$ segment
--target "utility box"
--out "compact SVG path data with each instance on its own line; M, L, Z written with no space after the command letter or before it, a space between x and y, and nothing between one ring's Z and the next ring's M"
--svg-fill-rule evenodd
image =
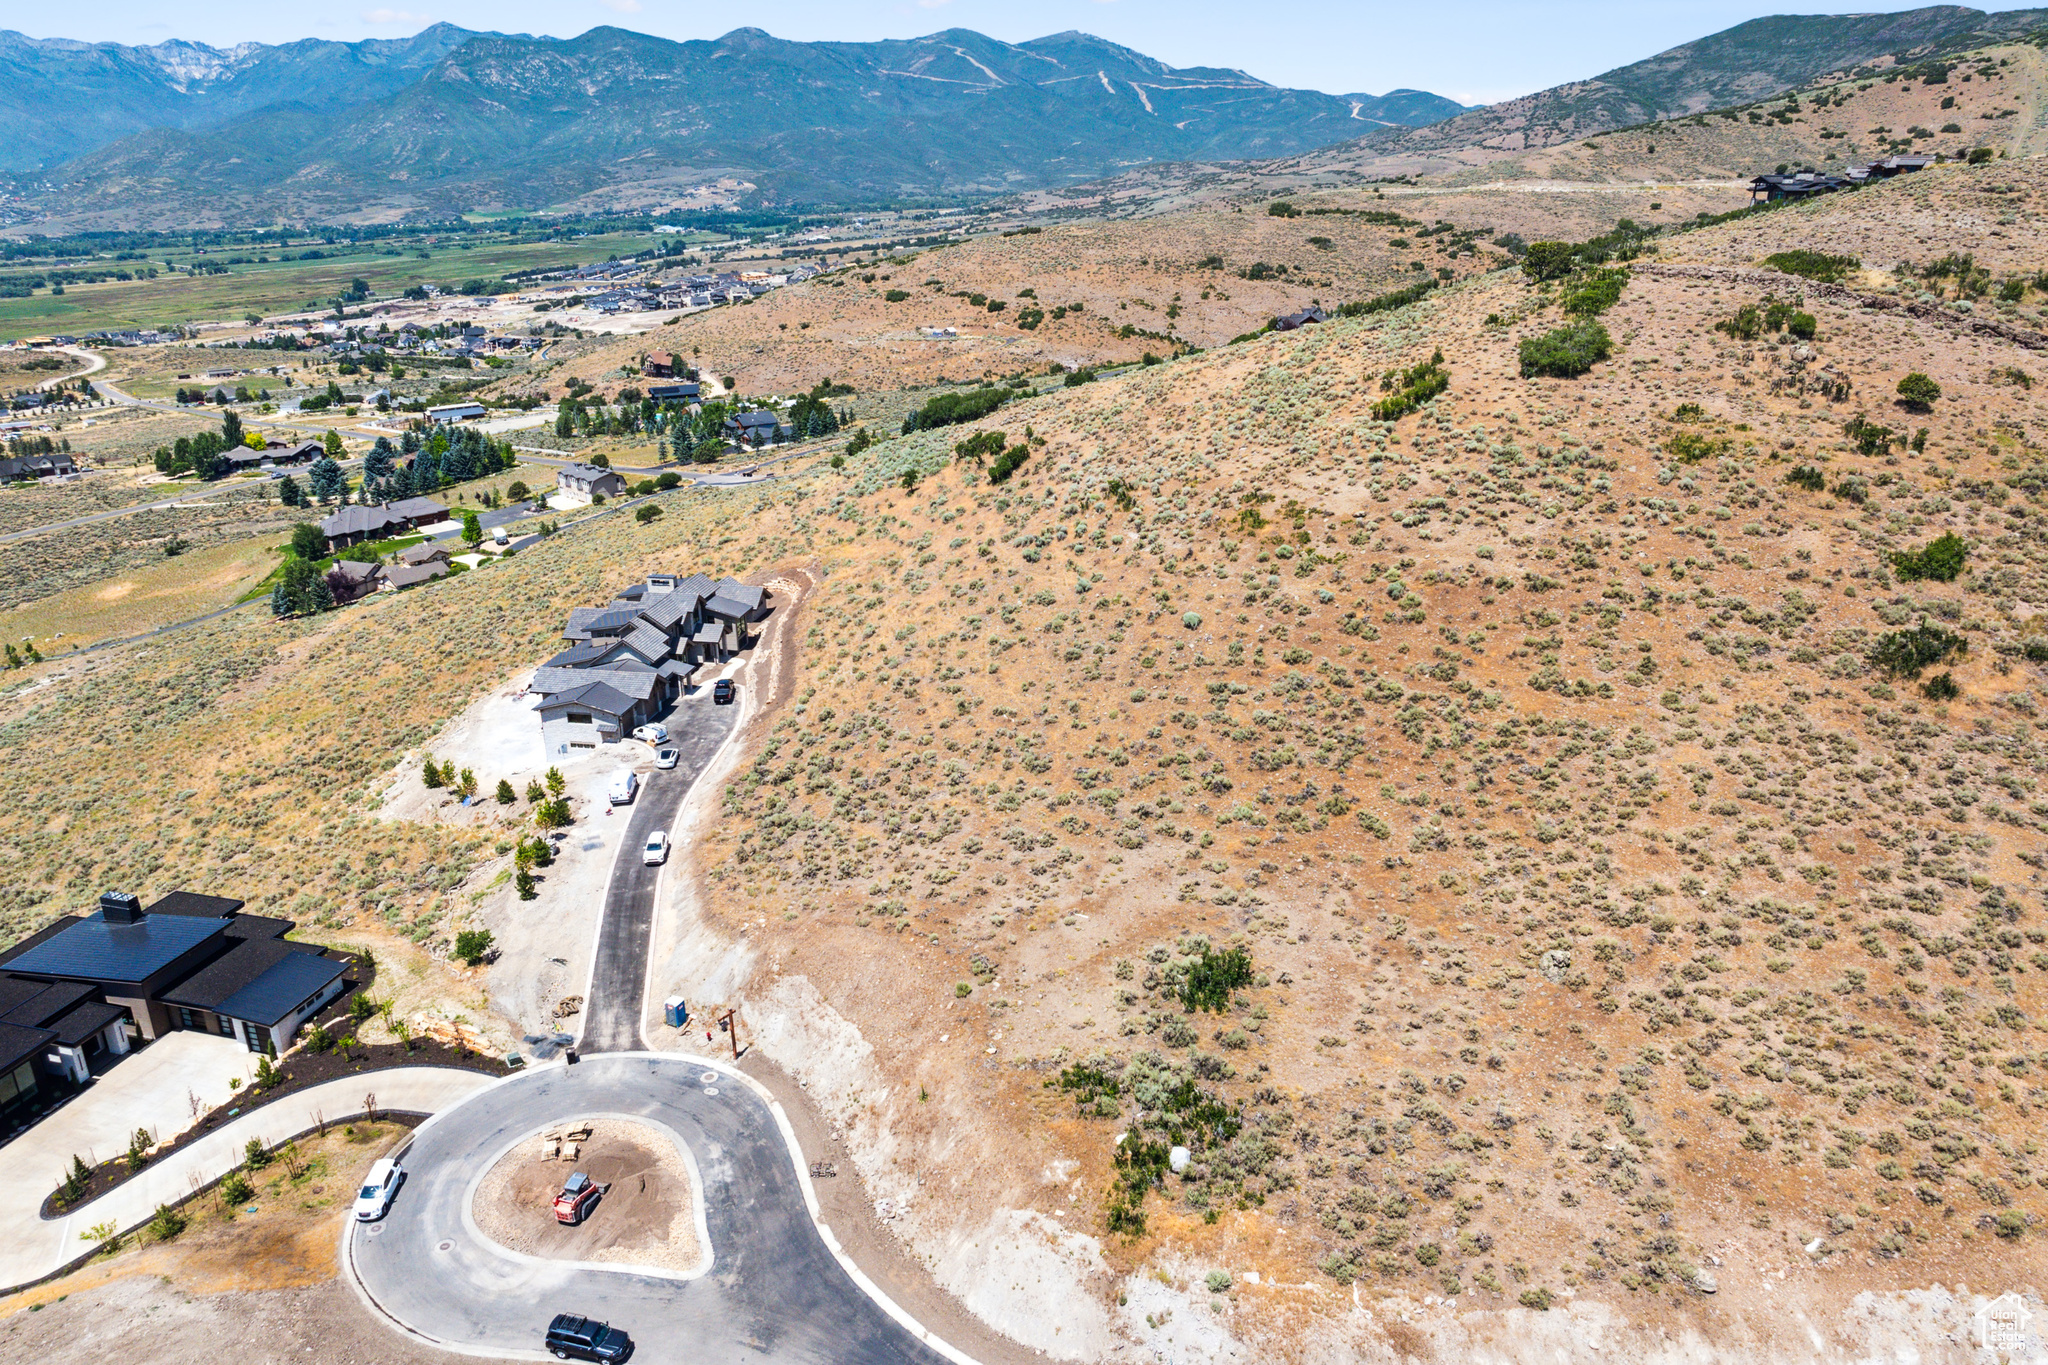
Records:
M671 1027L680 1028L690 1022L685 999L680 996L673 996L666 999L664 1003L664 1016L666 1024Z

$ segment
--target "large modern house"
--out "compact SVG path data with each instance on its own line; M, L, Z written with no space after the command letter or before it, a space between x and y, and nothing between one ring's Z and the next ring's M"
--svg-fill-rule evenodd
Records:
M318 945L286 940L292 921L240 913L240 900L175 891L145 908L134 894L106 893L93 913L63 916L0 954L0 1114L33 1102L44 1077L79 1084L114 1057L174 1029L197 1030L237 1040L250 1050L273 1055L288 1047L302 1023L347 989L349 962L327 956Z
M715 582L705 576L656 573L622 591L605 606L573 609L563 635L569 646L537 668L531 688L542 695L538 705L546 749L551 756L621 740L640 724L656 719L680 694L684 683L700 662L725 660L748 644L748 625L768 615L768 591L729 579Z

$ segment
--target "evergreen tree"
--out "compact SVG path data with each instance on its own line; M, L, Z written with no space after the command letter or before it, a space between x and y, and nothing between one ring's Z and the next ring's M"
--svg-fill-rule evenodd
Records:
M338 495L345 486L341 469L331 454L323 454L312 466L309 472L309 483L313 496L321 502L326 503Z
M282 617L289 614L293 608L284 582L280 580L275 586L270 598L270 606L274 616ZM9 649L10 661L13 652L10 645Z
M244 441L243 425L239 414L230 410L223 416L222 431L222 438L225 448L231 450L243 445Z
M368 489L373 483L380 486L392 478L396 464L396 451L387 437L379 437L365 459L363 469L364 486Z
M325 575L314 573L309 586L309 596L312 610L322 612L331 610L336 606L335 595Z
M307 505L307 499L304 491L290 474L286 474L279 482L278 493L280 502L286 507L303 507Z

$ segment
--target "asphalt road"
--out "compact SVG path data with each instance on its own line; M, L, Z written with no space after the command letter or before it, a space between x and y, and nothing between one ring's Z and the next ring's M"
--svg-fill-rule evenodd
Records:
M708 681L683 695L664 722L680 758L675 769L653 771L631 805L628 826L614 865L595 949L579 1050L588 1053L637 1051L645 1047L642 1034L645 977L659 879L665 868L644 865L640 855L649 835L656 830L673 830L683 800L734 727L741 706L713 704ZM684 866L681 850L671 850L670 865Z
M823 1241L774 1114L749 1085L697 1061L643 1054L590 1057L573 1066L550 1066L487 1089L424 1123L402 1161L408 1178L382 1223L349 1227L345 1249L360 1284L382 1312L417 1332L471 1354L539 1357L546 1326L556 1312L571 1312L606 1320L634 1337L637 1361L655 1365L941 1365L947 1358L914 1336L858 1286ZM465 1214L472 1189L498 1154L542 1124L586 1116L601 1126L605 1115L634 1116L665 1126L690 1148L700 1175L713 1264L692 1280L518 1257L486 1240Z

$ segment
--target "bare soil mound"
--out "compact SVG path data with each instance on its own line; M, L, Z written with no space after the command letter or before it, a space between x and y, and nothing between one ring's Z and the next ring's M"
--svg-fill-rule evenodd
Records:
M524 1140L498 1160L482 1181L473 1198L473 1214L483 1235L514 1251L549 1259L647 1266L679 1273L695 1270L703 1256L694 1213L696 1194L687 1162L668 1135L648 1125L616 1120L595 1121L575 1161L546 1155L554 1144L545 1133ZM578 1227L559 1224L552 1213L552 1201L570 1175L579 1170L607 1189L594 1209Z

